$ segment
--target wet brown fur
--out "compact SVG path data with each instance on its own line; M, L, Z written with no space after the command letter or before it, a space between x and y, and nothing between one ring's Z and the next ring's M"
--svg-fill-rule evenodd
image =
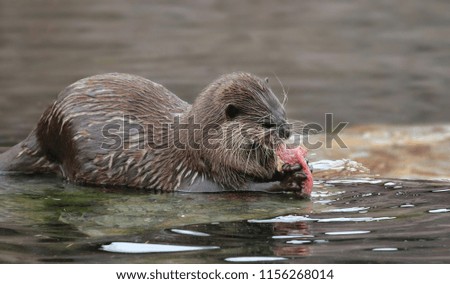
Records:
M85 78L65 88L59 95L55 103L46 110L29 137L0 156L0 170L38 173L45 172L57 172L70 182L82 184L126 186L171 191L186 187L199 180L209 180L226 189L245 189L247 182L271 180L276 170L276 159L274 149L283 142L274 126L286 123L286 115L284 109L265 81L246 73L233 73L221 77L202 91L192 106L182 100L162 86L142 77L126 74L112 73ZM216 138L214 132L197 131L195 136L189 136L186 131L180 131L180 142L194 142L201 146L197 150L190 147L180 149L171 144L168 148L158 147L158 142L165 139L170 142L174 141L174 130L163 131L164 124L172 124L175 119L187 124L189 128L194 128L194 122L202 126L214 124L230 130L233 134L232 138L216 140L218 147L214 148L205 147L205 140ZM108 124L123 124L124 115L131 115L136 123L145 126L151 124L154 128L145 128L145 135L132 135L119 148L107 143L105 148L105 138L102 134L103 127ZM243 129L249 134L245 137L239 134ZM147 137L155 137L157 141L149 142ZM273 119L267 124L268 117Z

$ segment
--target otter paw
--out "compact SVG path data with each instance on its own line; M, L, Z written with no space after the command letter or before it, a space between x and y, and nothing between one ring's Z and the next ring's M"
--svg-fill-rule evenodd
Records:
M291 164L286 163L282 165L282 172L294 172L302 170L302 167L299 163Z

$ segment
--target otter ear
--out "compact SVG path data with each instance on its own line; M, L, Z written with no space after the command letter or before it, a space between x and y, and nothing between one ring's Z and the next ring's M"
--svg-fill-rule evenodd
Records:
M267 77L264 79L266 83L267 85L269 82L269 78Z
M237 107L231 104L228 104L225 110L226 117L229 119L234 119L238 114L239 116L240 111Z

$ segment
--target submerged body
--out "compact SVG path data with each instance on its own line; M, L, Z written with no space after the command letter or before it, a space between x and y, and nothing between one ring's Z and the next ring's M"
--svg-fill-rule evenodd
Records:
M208 86L191 106L162 86L142 77L126 74L112 73L85 78L65 88L54 103L43 114L36 127L26 139L0 156L0 171L11 171L31 173L53 172L59 174L69 181L78 184L121 186L169 191L180 190L195 191L242 190L283 190L283 187L296 190L299 194L309 195L312 185L303 181L312 181L310 172L306 172L299 155L297 163L291 160L281 171L278 166L281 155L276 152L285 149L285 140L291 135L284 109L265 81L246 73L233 73L220 78Z

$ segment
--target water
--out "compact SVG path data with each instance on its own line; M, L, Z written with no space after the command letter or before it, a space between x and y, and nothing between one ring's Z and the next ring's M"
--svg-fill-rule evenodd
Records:
M52 176L0 176L0 263L327 263L450 263L450 163L449 159L450 139L450 100L448 94L450 87L450 4L447 0L343 1L265 1L257 2L192 1L188 4L163 1L109 1L0 0L0 152L26 137L47 105L53 101L59 91L77 79L94 74L113 71L134 73L157 81L191 103L197 93L220 74L238 70L248 71L270 79L275 93L282 94L275 75L279 77L289 94L288 118L324 124L325 113L333 113L335 124L344 121L351 123L340 136L347 147L339 147L335 141L330 146L310 150L310 159L316 166L314 191L311 200L299 200L289 194L245 193L200 194L186 193L158 194L138 191L74 186ZM327 142L325 135L316 135L309 142Z
M212 263L243 262L330 263L448 263L450 259L448 226L450 215L450 197L449 184L441 182L421 182L401 180L347 179L339 181L316 181L314 194L311 200L299 200L287 194L242 193L210 194L154 194L72 186L52 177L16 177L0 177L1 199L0 262L68 263ZM397 190L392 187L391 183L403 186Z

